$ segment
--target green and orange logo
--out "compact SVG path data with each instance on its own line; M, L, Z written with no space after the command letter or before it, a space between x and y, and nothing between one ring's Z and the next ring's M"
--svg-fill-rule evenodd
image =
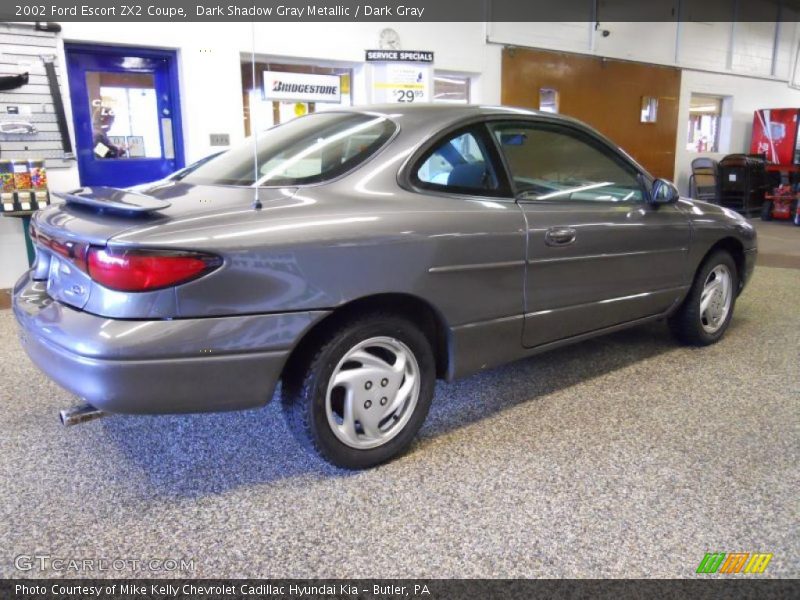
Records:
M766 569L773 556L773 553L720 553L706 553L704 557L697 568L696 573L709 574L719 573L722 574L762 574Z

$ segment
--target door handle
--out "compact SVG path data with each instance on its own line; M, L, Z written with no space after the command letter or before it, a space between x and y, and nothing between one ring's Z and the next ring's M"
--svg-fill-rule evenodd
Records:
M554 227L547 230L545 234L545 244L552 246L561 246L568 245L574 242L576 238L576 231L574 228L564 227Z

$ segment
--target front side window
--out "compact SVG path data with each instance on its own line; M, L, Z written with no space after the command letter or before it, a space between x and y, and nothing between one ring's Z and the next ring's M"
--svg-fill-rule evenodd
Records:
M504 155L518 193L528 199L562 201L641 201L645 198L636 170L580 134L564 127L542 125L502 123L491 125L492 131Z
M497 179L483 143L473 132L462 132L449 137L428 152L416 169L415 174L416 182L423 187L445 191L480 194L493 192L498 186Z
M186 183L249 186L255 184L261 186L290 186L317 183L335 178L360 164L382 147L397 129L392 121L384 117L355 113L341 113L330 112L312 114L259 133L255 159L252 139L210 160L185 177Z

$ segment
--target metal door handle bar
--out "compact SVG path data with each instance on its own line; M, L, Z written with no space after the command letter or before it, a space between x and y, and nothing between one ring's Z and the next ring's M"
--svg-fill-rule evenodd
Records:
M545 242L547 245L556 246L568 245L574 242L576 238L576 230L572 228L562 227L555 227L547 230L545 234Z

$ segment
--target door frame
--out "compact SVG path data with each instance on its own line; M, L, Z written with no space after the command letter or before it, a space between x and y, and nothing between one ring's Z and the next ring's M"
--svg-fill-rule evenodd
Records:
M126 50L133 54L147 58L167 58L167 75L168 83L172 91L170 102L172 106L174 158L176 170L186 167L183 133L182 99L178 69L178 50L128 45L114 45L86 42L72 42L65 40L64 45L65 69L70 100L70 113L75 141L76 164L81 178L80 167L78 159L78 146L77 133L74 121L75 117L72 88L69 84L73 77L73 70L70 65L70 53L91 53L99 55L117 55L124 54Z

